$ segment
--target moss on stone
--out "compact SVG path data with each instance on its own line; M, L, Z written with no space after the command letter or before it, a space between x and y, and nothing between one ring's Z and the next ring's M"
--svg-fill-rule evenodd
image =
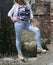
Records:
M32 42L24 42L22 45L22 49L23 53L25 56L34 57L35 56L36 58L37 54L37 46L35 41L30 41Z

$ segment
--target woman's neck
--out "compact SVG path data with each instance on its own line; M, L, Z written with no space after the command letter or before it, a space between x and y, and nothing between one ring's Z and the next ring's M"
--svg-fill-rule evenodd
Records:
M20 5L26 5L26 3L22 2L17 3Z
M17 2L14 3L19 5L23 6L21 5L26 5L26 3L22 2L17 3Z

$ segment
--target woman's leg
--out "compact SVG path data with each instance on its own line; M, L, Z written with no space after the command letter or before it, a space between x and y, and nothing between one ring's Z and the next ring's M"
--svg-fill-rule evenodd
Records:
M37 44L37 48L39 51L44 53L47 52L46 50L42 48L41 43L41 36L39 28L33 26L28 23L25 23L25 29L27 30L35 33L35 36Z
M24 24L21 22L15 22L14 27L15 25L15 29L16 39L16 46L18 53L18 55L22 55L21 46L21 42L20 44L21 40L21 37L23 29Z
M37 47L42 48L41 43L41 39L40 30L36 27L34 27L28 23L25 24L25 29L27 30L35 33L36 43L37 41Z

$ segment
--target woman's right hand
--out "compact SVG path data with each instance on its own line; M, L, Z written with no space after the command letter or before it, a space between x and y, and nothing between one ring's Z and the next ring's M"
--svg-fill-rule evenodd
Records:
M13 22L17 22L19 20L15 17L10 16L10 18Z
M13 22L17 22L19 20L15 17L13 17Z

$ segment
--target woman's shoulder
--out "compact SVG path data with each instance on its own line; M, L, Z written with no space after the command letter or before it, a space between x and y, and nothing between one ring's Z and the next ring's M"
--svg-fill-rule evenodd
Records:
M13 5L13 7L18 7L19 5L19 4L15 2Z
M30 7L30 6L29 2L26 2L26 5Z

